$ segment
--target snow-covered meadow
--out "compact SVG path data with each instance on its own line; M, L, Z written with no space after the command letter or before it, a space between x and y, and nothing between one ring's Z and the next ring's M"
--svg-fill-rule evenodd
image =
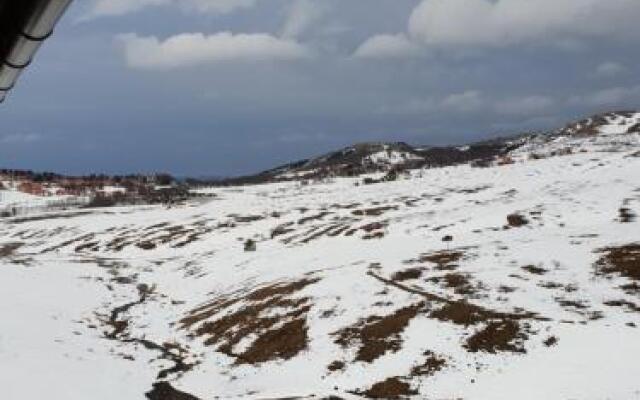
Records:
M0 227L0 386L6 399L139 399L148 398L251 399L301 398L554 399L640 399L640 179L639 134L618 134L608 129L601 137L533 142L511 154L516 163L477 169L467 165L414 171L397 181L362 186L362 178L336 178L329 182L304 185L294 182L212 189L217 197L206 203L174 207L146 206L73 211L3 220ZM554 149L570 146L575 150L558 156ZM248 240L255 242L255 251L244 251ZM529 159L532 152L545 156Z

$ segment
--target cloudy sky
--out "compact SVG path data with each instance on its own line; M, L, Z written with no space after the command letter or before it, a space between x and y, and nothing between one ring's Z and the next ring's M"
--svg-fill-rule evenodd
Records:
M464 142L509 133L554 127L574 118L605 110L640 108L640 52L636 49L640 34L640 0L100 0L77 0L0 110L0 163L4 166L75 173L102 172L166 171L181 175L228 175L252 172L359 141L384 140L433 145Z

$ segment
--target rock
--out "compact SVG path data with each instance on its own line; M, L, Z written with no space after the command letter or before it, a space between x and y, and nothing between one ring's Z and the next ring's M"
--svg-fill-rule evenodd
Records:
M245 241L244 247L244 251L247 252L253 252L257 250L257 246L255 241L251 239L249 239Z
M517 213L515 213L507 216L508 225L512 227L520 227L528 224L529 222L525 217Z

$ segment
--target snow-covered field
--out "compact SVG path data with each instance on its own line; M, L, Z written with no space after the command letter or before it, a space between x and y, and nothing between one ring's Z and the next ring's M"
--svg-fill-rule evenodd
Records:
M363 178L340 178L328 183L302 186L295 182L219 189L210 203L177 207L127 207L4 220L0 226L0 392L5 399L144 399L147 392L153 399L402 398L455 399L640 399L640 220L640 160L638 135L615 135L606 140L581 139L561 146L576 146L572 155L550 156L549 143L539 143L513 154L516 164L486 168L463 166L415 171L407 179L370 185L355 185ZM535 150L549 157L532 161L524 155ZM255 242L255 251L245 251L248 238Z

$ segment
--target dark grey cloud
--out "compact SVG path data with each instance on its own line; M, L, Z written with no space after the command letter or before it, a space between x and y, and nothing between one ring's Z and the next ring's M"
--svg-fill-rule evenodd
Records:
M552 127L566 120L602 110L640 107L640 75L635 67L640 59L633 45L640 35L640 4L635 0L544 0L554 7L531 7L529 0L248 0L240 2L223 0L97 0L76 2L0 112L0 156L6 166L76 172L119 172L165 170L181 174L231 174L251 172L280 162L305 157L360 140L402 140L422 144L460 143L493 135Z

